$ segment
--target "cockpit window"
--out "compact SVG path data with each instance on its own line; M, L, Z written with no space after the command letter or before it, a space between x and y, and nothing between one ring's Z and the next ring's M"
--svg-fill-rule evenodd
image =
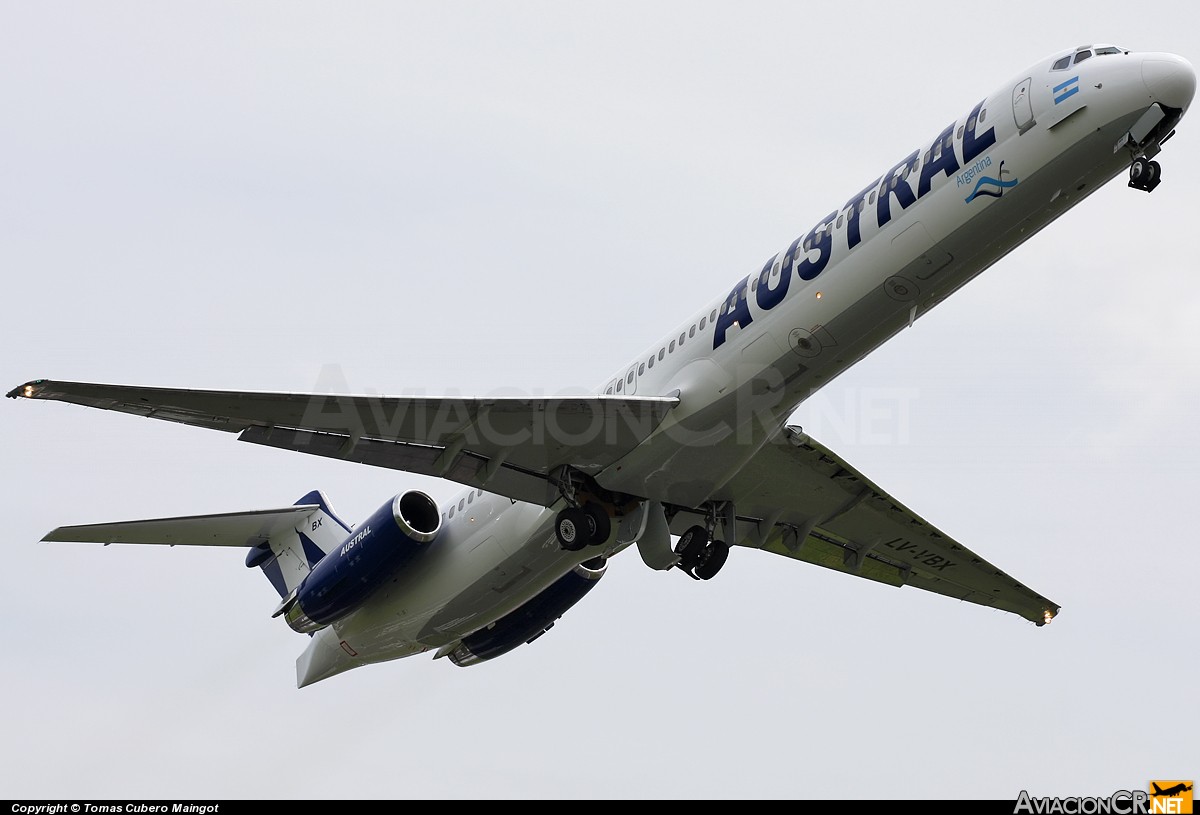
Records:
M1052 70L1062 70L1067 68L1071 63L1072 55L1068 55L1061 58L1054 62L1052 66Z
M1096 55L1106 55L1122 53L1122 49L1112 46L1106 46L1102 47L1098 47L1094 50Z
M1077 64L1091 57L1093 53L1089 50L1082 50L1077 52L1074 57L1074 63Z

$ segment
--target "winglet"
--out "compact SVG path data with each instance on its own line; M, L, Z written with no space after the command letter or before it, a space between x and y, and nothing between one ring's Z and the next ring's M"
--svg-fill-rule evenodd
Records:
M38 379L26 383L10 391L6 395L7 398L36 398L40 389L40 386L47 381L43 379Z

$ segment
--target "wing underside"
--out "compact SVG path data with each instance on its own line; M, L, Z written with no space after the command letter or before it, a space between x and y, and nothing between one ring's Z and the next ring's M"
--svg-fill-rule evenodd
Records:
M1060 608L923 520L832 452L796 428L788 427L776 441L767 445L715 496L732 503L736 510L736 544L762 550L894 586L909 586L1017 614L1041 626L1057 613ZM703 522L703 515L685 508L673 517L670 531L679 535L690 525Z
M678 402L677 396L625 397L603 396L555 398L471 398L247 392L162 388L36 380L12 390L7 396L59 401L238 434L240 441L438 477L531 503L549 505L559 496L552 480L561 467L567 466L594 474L627 454L653 432Z

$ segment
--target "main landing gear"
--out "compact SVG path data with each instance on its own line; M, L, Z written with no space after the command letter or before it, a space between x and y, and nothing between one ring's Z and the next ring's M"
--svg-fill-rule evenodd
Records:
M687 529L680 538L674 551L681 557L676 566L697 580L708 580L715 576L725 564L729 554L729 547L725 542L713 539L709 530L705 526L696 525Z
M1142 157L1137 157L1130 166L1130 178L1127 186L1147 192L1153 191L1161 181L1161 168L1158 162Z
M606 510L597 503L589 502L579 506L569 506L560 511L555 521L555 533L560 546L567 551L578 551L590 545L597 545L606 542L611 532L611 519Z
M621 517L637 503L627 496L612 493L602 488L587 475L563 466L554 476L552 481L567 504L557 515L554 526L556 539L562 549L574 552L590 546L600 546L609 541L613 528L613 519Z

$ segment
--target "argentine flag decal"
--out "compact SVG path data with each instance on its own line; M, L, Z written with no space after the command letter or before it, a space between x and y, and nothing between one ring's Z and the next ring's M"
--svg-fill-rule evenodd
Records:
M1052 90L1054 97L1054 104L1059 104L1079 91L1079 77L1077 75L1056 86Z

